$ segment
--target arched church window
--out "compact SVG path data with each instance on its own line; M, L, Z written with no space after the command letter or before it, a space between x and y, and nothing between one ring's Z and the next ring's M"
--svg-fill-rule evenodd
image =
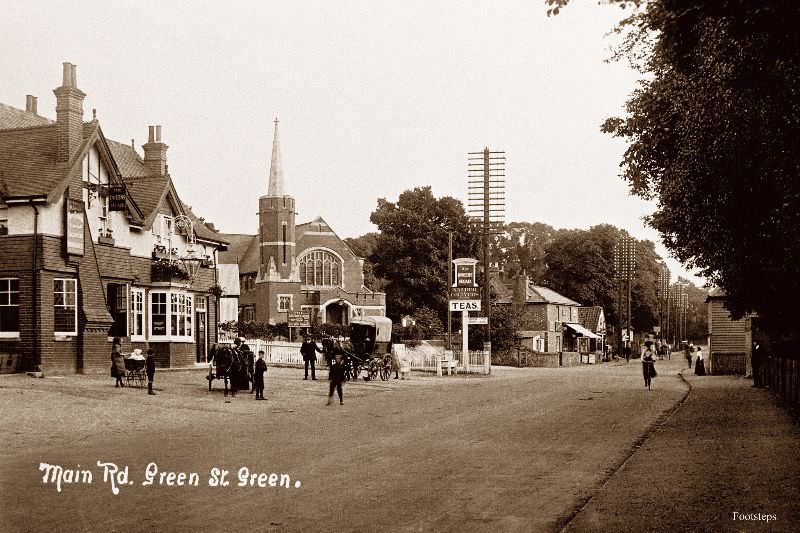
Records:
M307 253L301 257L299 262L301 282L303 285L318 286L339 286L341 277L338 257L330 252L322 250L316 250Z

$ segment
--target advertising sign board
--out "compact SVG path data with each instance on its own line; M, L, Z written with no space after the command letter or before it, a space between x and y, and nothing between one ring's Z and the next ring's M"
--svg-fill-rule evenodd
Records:
M454 312L465 311L481 311L481 300L449 300L450 307L450 311Z

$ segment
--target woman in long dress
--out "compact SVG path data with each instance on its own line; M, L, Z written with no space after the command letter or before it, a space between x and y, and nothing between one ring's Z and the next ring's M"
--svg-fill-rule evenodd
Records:
M655 353L653 349L653 342L649 340L645 342L645 348L642 354L642 367L645 386L650 390L652 379L657 376L654 365L655 357Z
M696 349L695 374L699 376L704 376L706 375L703 356L700 345Z

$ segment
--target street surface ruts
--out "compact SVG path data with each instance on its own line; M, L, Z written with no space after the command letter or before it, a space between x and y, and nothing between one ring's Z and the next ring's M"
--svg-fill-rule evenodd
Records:
M300 369L269 369L265 403L244 392L226 404L217 381L209 394L202 372L159 372L156 377L158 396L148 397L143 389L114 389L112 379L104 376L66 376L38 380L23 376L0 377L3 461L0 465L0 519L8 531L216 531L224 529L279 531L556 531L608 478L630 454L639 440L686 396L688 387L677 374L681 363L676 359L661 362L653 391L644 389L639 361L556 369L495 369L492 377L414 375L411 381L345 383L345 405L324 405L328 391L325 370L318 381L302 381ZM65 485L58 494L54 485L42 483L39 462L92 469L95 481L90 485ZM234 487L236 471L244 465L252 472L285 473L302 483L298 489ZM142 486L145 468L152 460L163 471L198 472L200 487ZM131 484L114 497L96 461L129 465ZM231 487L208 487L211 467L228 469Z

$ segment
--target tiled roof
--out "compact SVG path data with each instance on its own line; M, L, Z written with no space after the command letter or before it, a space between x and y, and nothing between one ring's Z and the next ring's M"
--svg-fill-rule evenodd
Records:
M133 178L124 178L125 185L129 193L143 213L146 218L156 210L165 194L169 181L167 176L154 176L153 177Z
M246 234L219 234L220 237L228 242L228 247L226 251L220 252L219 257L219 262L223 264L239 264L239 269L240 273L255 272L259 271L260 261L258 250L258 236Z
M580 307L578 310L579 323L584 327L593 332L597 332L599 321L602 311L602 307L598 306L592 306L590 307Z
M57 162L57 131L54 125L12 130L0 130L0 194L6 197L47 195L65 178L66 166Z
M109 148L123 178L132 178L147 177L151 175L147 170L142 159L132 146L106 139Z
M25 128L43 126L54 124L54 121L38 115L0 103L0 129L10 129Z
M227 240L223 238L221 234L210 229L205 225L204 221L193 212L190 206L182 204L185 214L194 222L193 230L197 238L200 239L227 244Z

